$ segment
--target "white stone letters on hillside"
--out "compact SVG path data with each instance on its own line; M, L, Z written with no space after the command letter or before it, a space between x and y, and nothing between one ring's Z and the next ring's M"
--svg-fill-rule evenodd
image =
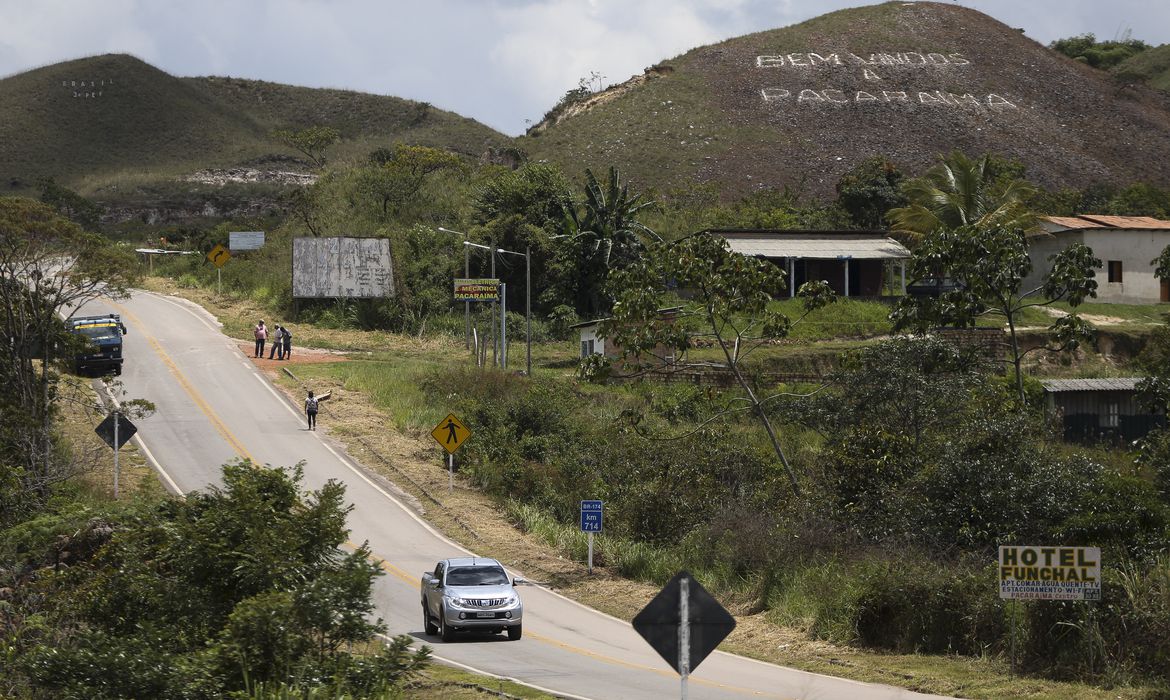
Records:
M910 51L862 54L822 51L761 55L756 56L754 67L792 77L793 82L805 82L811 78L853 69L867 84L865 89L844 89L827 85L800 87L794 85L762 87L759 91L762 100L770 105L872 106L893 104L1000 111L1019 109L1011 99L995 93L974 94L954 91L953 82L972 62L961 53L946 53ZM922 72L933 78L945 77L949 89L917 84L907 85L907 79L920 80Z

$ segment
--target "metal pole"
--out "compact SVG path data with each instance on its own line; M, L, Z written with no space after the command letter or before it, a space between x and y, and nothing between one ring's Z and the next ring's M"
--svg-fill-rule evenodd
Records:
M449 493L453 493L453 453L449 453L448 456L449 478Z
M501 350L500 357L500 367L506 369L507 365L507 341L506 318L506 284L501 283L500 287L501 291L500 320L500 346Z
M465 349L470 349L471 345L470 314L470 302L465 300ZM470 278L469 267L469 254L470 248L464 245L464 268L465 278Z
M593 569L593 558L594 536L593 530L587 533L588 537L588 574L592 575Z
M217 267L217 294L222 295L222 268Z
M498 366L499 362L498 352L499 340L496 327L497 323L496 318L496 311L497 301L492 301L491 327L493 366ZM496 250L494 238L491 242L491 248L490 252L491 260L491 278L496 280Z
M119 439L120 417L120 412L116 410L113 412L114 422L113 426L114 446L114 498L116 501L119 497L119 478L120 474L119 455Z
M525 255L526 261L526 376L531 377L532 371L531 351L532 347L531 336L531 276L530 253L530 245L526 247Z
M1016 667L1016 617L1018 612L1017 603L1014 599L1011 602L1010 629L1010 671L1009 678L1014 678Z
M681 700L688 700L688 679L690 668L690 640L689 599L689 586L690 580L687 576L680 579L680 590L679 613L680 621L678 633L679 667L681 681L680 696Z

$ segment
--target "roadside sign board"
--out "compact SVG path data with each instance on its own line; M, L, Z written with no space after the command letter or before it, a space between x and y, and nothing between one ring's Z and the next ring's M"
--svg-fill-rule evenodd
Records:
M1099 601L1101 597L1101 552L1100 547L1022 546L999 546L999 571L1000 599L1043 600L1072 600Z
M95 428L95 432L112 448L116 450L125 444L137 432L137 428L129 419L124 416L118 417L118 441L115 446L114 429L115 414L111 413Z
M218 268L222 268L223 265L231 259L231 252L221 244L217 244L207 255L207 259L211 262Z
M495 302L500 300L500 281L496 279L461 279L454 279L454 301Z
M580 503L580 530L583 532L603 532L603 502L600 500L582 500Z
M735 618L686 571L677 573L632 621L633 627L659 654L668 664L685 677L701 663L736 626ZM681 648L689 648L689 657L680 661ZM687 594L686 606L681 604L684 588ZM685 608L686 631L680 629L684 623L683 612ZM689 644L680 646L680 638L687 639Z
M453 414L448 414L431 432L432 436L448 453L452 454L471 436L471 431Z
M265 233L262 231L251 231L247 232L229 232L229 247L231 251L237 251L256 250L261 248L265 242Z

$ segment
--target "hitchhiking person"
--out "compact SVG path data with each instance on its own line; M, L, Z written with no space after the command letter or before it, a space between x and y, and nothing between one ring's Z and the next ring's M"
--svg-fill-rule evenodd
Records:
M269 360L273 359L274 354L277 359L283 359L283 347L282 343L283 327L279 325L274 326L272 347L269 354Z
M268 334L268 330L262 318L254 328L255 346L254 357L262 358Z
M309 389L305 404L305 409L309 430L315 430L316 422L316 418L318 411L318 400L314 395L313 391Z
M281 327L281 339L283 350L283 354L282 359L287 360L291 359L291 332L285 327Z

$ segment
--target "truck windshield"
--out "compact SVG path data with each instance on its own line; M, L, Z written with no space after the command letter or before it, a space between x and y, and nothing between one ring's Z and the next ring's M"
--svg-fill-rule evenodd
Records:
M119 337L116 324L108 324L98 325L81 325L74 328L75 331L84 335L91 340L95 342L112 341L116 341Z
M450 569L447 575L447 586L501 585L508 584L508 578L504 570L499 567L459 567Z

